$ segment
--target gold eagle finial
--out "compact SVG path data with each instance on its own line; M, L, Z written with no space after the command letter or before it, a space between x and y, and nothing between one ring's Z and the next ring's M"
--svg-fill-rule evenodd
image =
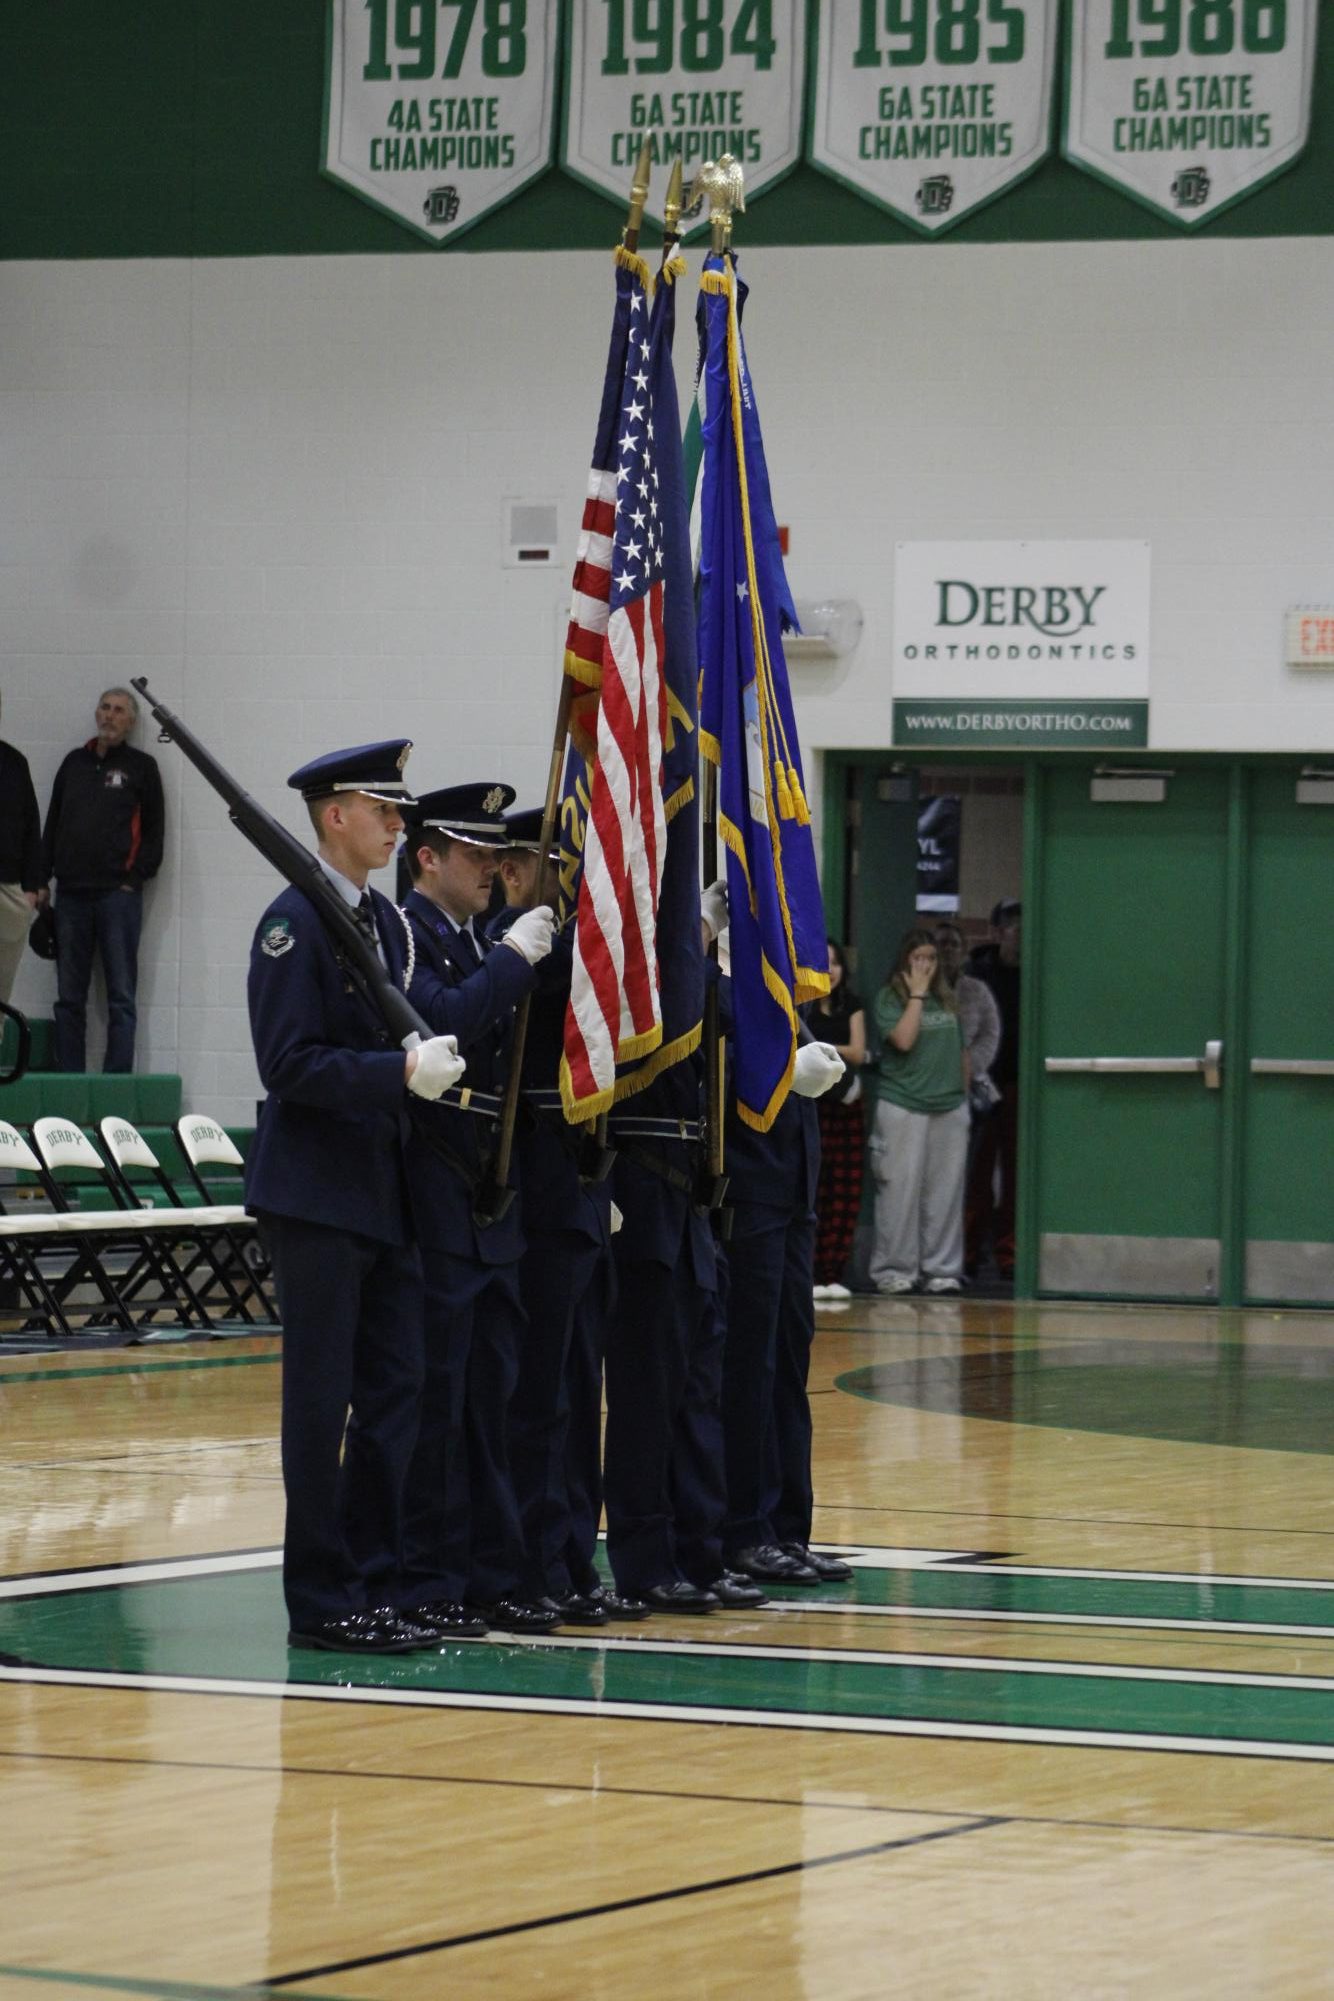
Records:
M745 212L744 173L741 162L725 152L717 161L708 160L703 163L692 184L685 214L695 215L707 197L713 237L713 250L719 253L728 246L733 214Z

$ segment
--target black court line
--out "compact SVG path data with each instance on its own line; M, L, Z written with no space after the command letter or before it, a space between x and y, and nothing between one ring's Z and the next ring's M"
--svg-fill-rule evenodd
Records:
M696 1883L433 1940L401 1948L272 1977L263 1985L277 1990L312 1978L322 1978L475 1944L509 1938L536 1931L798 1874L946 1839L1006 1824L1002 1816L983 1816L956 1827L933 1830L828 1855Z
M514 1779L453 1774L261 1763L250 1761L199 1760L108 1754L0 1750L0 1760L43 1763L48 1762L209 1771L286 1778L318 1777L324 1779L520 1790L712 1804L927 1818L975 1819L979 1809L752 1795L615 1785L551 1779ZM1200 1837L1205 1838L1334 1846L1334 1835L1244 1828L1214 1828L1189 1824L1141 1822L1007 1812L990 1818L1001 1824Z

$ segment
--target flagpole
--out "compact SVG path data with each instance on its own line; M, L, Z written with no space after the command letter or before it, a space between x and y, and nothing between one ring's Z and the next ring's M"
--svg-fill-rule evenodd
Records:
M706 987L703 1029L707 1150L704 1198L720 1217L731 1217L722 1207L726 1184L724 1136L724 1090L725 1068L719 1016L718 980L713 978ZM693 211L707 195L710 205L710 248L713 255L722 256L729 250L734 210L745 211L742 167L725 153L717 162L705 161L692 186L689 207ZM702 875L710 882L717 880L719 865L718 828L718 771L712 759L703 759L701 847ZM716 937L708 945L708 957L716 963L719 955Z
M496 1220L507 1210L511 1194L508 1183L521 1087L521 1077L531 1004L531 993L516 1005L509 1052L509 1066L498 1125L496 1148L488 1183L478 1192L474 1207L479 1225ZM557 823L575 687L572 676L562 672L538 850L539 862L526 907L533 908L540 897ZM646 139L636 162L622 242L627 251L637 252L645 203L649 192L652 160L651 147ZM581 1161L581 1171L586 1179L604 1180L613 1158L606 1146L606 1115L589 1128L596 1149L586 1168Z

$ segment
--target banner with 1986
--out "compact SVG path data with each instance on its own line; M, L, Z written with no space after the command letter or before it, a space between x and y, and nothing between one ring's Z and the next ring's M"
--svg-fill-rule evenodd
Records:
M1205 221L1290 165L1305 147L1310 121L1318 0L1074 0L1071 12L1064 152L1069 160L1187 228Z

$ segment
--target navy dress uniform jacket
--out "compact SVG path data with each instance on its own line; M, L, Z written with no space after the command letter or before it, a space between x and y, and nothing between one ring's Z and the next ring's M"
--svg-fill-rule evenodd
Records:
M245 1189L248 1208L336 1227L400 1247L411 1240L403 1154L408 1132L403 1050L396 1046L377 1009L347 969L313 906L299 889L289 886L270 904L258 928L251 953L248 994L256 1061L267 1093L246 1167ZM398 913L386 897L371 891L386 967L401 986L406 962L406 938Z

